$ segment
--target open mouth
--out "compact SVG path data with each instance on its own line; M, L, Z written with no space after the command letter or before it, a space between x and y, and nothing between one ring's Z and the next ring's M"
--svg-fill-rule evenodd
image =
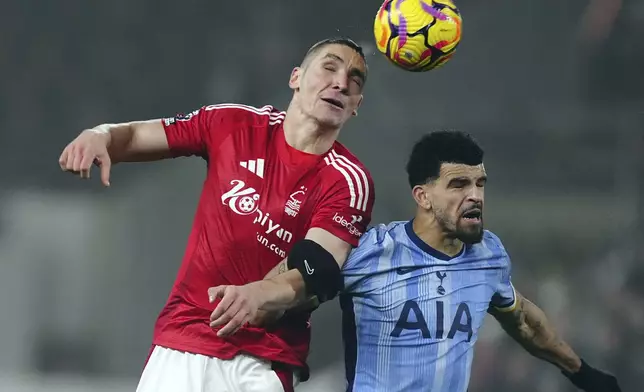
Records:
M482 217L482 211L479 209L473 209L464 213L462 216L466 221L475 222L480 222Z
M323 101L327 103L340 109L344 109L344 105L341 101L331 98L322 98Z

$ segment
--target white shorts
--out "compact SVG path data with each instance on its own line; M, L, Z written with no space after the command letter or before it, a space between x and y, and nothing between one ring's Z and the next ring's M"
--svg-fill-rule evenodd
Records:
M290 392L293 388L285 387L277 372L273 370L271 362L248 355L241 354L230 360L224 360L207 356L178 351L163 347L155 346L142 373L136 392ZM297 380L289 373L288 378L293 378L292 385L297 385Z

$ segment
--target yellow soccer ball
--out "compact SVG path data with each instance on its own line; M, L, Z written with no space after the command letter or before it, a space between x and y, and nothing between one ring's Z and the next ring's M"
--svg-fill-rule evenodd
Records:
M374 36L378 50L396 65L408 71L421 72L432 70L446 63L453 55L461 39L462 19L459 11L452 0L385 0L378 11L374 24Z

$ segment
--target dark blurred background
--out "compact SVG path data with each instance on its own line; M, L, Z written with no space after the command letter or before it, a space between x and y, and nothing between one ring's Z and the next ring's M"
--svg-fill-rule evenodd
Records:
M500 235L513 258L515 287L543 308L566 340L590 363L615 371L625 391L641 390L644 373L644 0L458 1L464 20L463 41L454 58L444 68L424 74L407 73L392 66L376 51L371 33L378 1L263 1L225 2L186 0L182 3L158 0L66 1L4 1L0 18L0 147L0 391L133 391L150 345L153 323L167 296L182 257L206 166L197 157L149 164L123 164L113 169L112 188L103 190L96 178L86 182L60 172L57 162L61 150L82 130L102 123L164 117L214 103L229 102L286 107L290 98L287 79L310 45L326 36L349 35L366 47L371 73L361 114L345 128L340 138L371 170L378 192L373 222L408 219L414 211L403 168L412 143L423 133L444 127L470 131L486 149L489 179L486 225ZM528 356L489 319L478 342L470 392L573 391L557 370ZM298 391L339 391L343 389L339 307L334 303L323 305L313 319L312 379Z

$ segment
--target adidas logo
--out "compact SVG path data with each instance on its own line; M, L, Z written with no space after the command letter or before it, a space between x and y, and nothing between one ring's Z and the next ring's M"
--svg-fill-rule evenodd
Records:
M264 172L264 159L256 159L258 160L255 160L241 161L239 165L245 168L251 172L257 175L258 177L263 178Z

